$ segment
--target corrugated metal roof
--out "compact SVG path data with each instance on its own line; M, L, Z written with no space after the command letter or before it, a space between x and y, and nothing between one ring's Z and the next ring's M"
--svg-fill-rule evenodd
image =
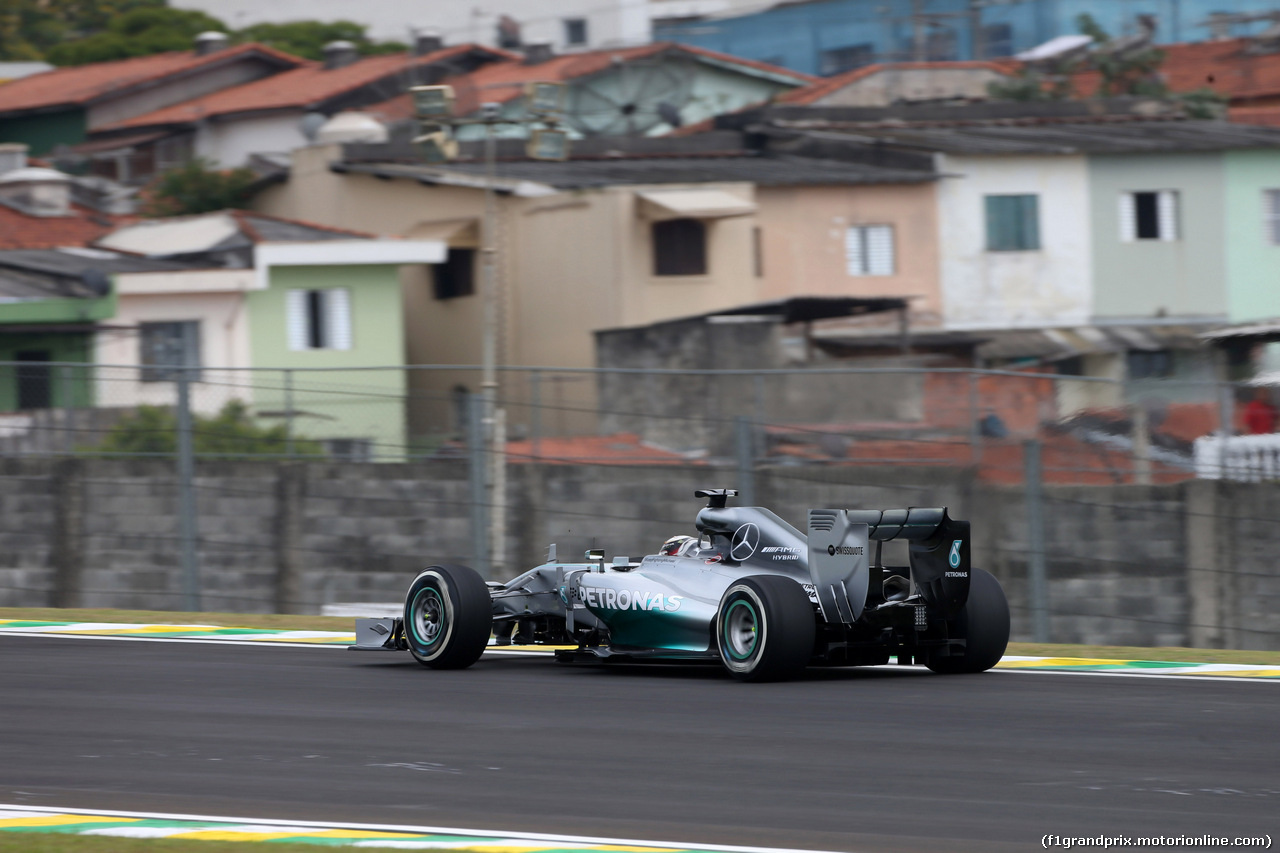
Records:
M1201 348L1204 330L1212 324L1154 324L1150 325L1117 325L1027 329L940 331L929 330L910 334L910 345L917 349L944 349L972 346L976 357L989 361L1032 359L1054 361L1090 354ZM821 340L838 346L845 350L872 349L901 345L902 339L899 334L889 335L878 331L865 335L842 333L820 333Z
M717 157L677 157L605 158L563 161L522 161L497 163L497 174L500 181L523 180L565 189L598 188L623 185L743 182L764 186L808 185L847 185L927 182L939 177L933 172L884 168L862 164L791 157L748 155ZM335 165L337 171L366 173L384 177L430 178L444 171L480 177L486 170L482 163L450 163L446 169L387 163L345 163Z
M772 126L799 132L821 132L829 139L834 135L846 136L850 143L887 143L903 147L963 155L1148 153L1180 151L1210 151L1280 147L1280 129L1218 121L1198 121L1174 118L1138 119L1119 117L1090 121L1072 120L1014 119L979 122L877 123L787 119L771 121Z

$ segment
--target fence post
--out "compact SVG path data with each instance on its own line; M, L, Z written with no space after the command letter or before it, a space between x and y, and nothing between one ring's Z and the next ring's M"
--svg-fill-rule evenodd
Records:
M469 483L471 506L472 558L476 570L487 577L489 573L488 542L488 514L485 502L486 490L485 438L483 425L484 411L484 397L471 393L468 398L467 415L467 443L470 464Z
M1049 643L1051 634L1050 630L1043 505L1043 485L1041 445L1037 438L1024 441L1025 484L1028 525L1028 584L1033 638L1036 643Z
M531 455L534 461L538 461L540 457L541 429L541 372L535 369L531 375L531 399L530 422Z
M74 452L76 432L75 426L74 377L73 368L69 366L61 367L62 378L64 415L64 448L69 455Z
M740 415L735 417L736 451L738 474L738 487L741 506L755 506L754 469L754 434L753 425L749 418Z
M190 398L190 376L187 367L177 368L177 445L178 501L181 561L185 607L188 611L201 611L200 598L201 594L196 545L197 529L194 484L194 455Z
M1132 438L1132 445L1134 460L1134 482L1139 485L1150 485L1152 481L1152 463L1150 451L1150 434L1148 413L1145 404L1138 402L1131 406Z
M1219 386L1218 393L1218 399L1220 426L1219 430L1221 438L1218 444L1218 457L1219 479L1228 479L1228 465L1227 461L1230 442L1230 438L1234 433L1234 389L1232 383L1224 383Z
M505 556L507 472L506 465L506 444L507 438L506 409L501 407L495 409L493 415L493 435L489 460L491 467L490 476L492 499L491 504L488 508L490 533L489 556L490 578L504 573Z
M753 377L753 388L754 404L753 417L756 428L753 432L756 442L754 452L756 456L767 459L768 453L768 444L764 429L765 419L765 393L764 376L757 372Z
M292 458L295 454L294 425L294 401L293 370L285 369L284 374L284 390L286 442L285 450L288 457Z
M982 439L979 406L979 377L970 371L967 375L968 381L968 409L969 435L971 447L971 464L976 467L980 464L982 455Z

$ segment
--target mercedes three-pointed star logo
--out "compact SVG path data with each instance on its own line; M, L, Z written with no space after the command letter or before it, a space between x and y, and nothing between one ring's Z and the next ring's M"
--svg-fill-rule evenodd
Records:
M755 552L760 542L760 531L755 523L745 523L736 530L731 542L731 557L735 560L740 562L749 559Z

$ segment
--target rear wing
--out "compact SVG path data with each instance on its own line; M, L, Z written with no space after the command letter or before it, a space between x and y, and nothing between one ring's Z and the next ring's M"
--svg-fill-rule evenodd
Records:
M970 572L970 522L951 519L946 507L879 510L848 510L814 509L809 511L809 570L818 594L820 608L828 622L852 623L859 618L865 605L870 581L869 541L908 540L911 577L921 597L931 610L944 618L954 617L967 601Z

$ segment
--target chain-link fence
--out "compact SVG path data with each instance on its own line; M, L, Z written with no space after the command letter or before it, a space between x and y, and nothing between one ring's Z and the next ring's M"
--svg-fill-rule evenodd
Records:
M488 409L478 368L449 366L334 370L186 370L47 363L0 363L1 546L0 603L313 612L343 601L395 601L412 571L431 561L461 561L499 580L538 563L552 541L564 555L593 546L628 555L648 553L674 532L691 532L697 486L736 486L744 501L770 506L802 527L806 508L947 505L975 525L975 563L993 570L1010 593L1017 637L1066 641L1280 648L1280 619L1266 602L1280 594L1280 577L1270 556L1280 545L1280 495L1275 495L1274 412L1261 389L1208 382L1123 382L1040 372L839 368L763 371L501 369Z

